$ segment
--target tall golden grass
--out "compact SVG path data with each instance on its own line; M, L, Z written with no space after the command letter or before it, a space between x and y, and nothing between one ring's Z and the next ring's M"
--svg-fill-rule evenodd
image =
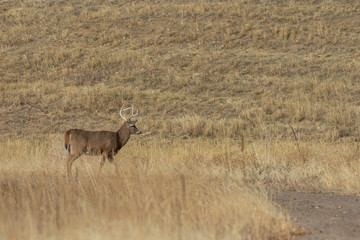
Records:
M4 239L99 239L121 238L140 239L265 239L271 238L280 239L289 237L295 230L285 215L268 201L267 192L255 183L251 189L244 182L242 176L232 172L214 150L211 154L213 159L206 158L209 145L224 150L232 145L205 142L191 143L187 141L170 143L164 140L136 141L131 144L116 158L120 166L120 176L116 175L115 171L107 163L100 179L95 179L94 174L99 166L99 159L92 157L82 157L74 164L77 177L68 182L66 181L64 163L65 153L59 149L60 143L57 135L53 140L49 138L45 141L14 140L1 144L1 159L0 214L0 236ZM238 165L234 163L234 170L238 169Z
M1 143L0 212L0 234L4 239L39 238L101 238L124 237L134 239L142 238L151 239L157 238L224 239L265 239L270 238L281 239L299 233L283 212L270 203L268 189L285 189L311 191L336 192L342 194L358 194L360 190L358 183L360 166L356 144L340 143L330 146L326 143L301 143L299 150L295 143L269 137L265 140L252 143L246 142L245 151L241 152L241 141L230 139L213 140L207 139L165 139L154 137L132 138L126 147L120 151L115 160L120 168L120 176L107 162L99 180L95 177L99 166L100 158L83 156L74 163L74 178L68 183L65 177L65 164L66 154L63 147L61 134L42 138L12 139Z

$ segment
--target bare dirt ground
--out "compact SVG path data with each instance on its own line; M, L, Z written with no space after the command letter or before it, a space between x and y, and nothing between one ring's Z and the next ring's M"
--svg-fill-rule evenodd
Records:
M298 226L304 229L306 234L296 236L292 239L306 240L304 239L348 239L360 239L360 196L347 196L324 193L314 193L290 191L282 191L273 191L270 193L271 199L289 213L293 222Z

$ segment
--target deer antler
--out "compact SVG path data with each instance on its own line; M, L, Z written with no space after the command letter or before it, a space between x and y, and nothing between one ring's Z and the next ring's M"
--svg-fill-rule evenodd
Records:
M129 120L133 117L140 116L141 114L140 115L138 108L136 114L134 114L134 108L132 105L131 109L132 107L132 113L130 117L129 116Z
M121 118L122 118L126 121L131 120L132 117L140 116L141 114L140 115L138 108L137 111L134 115L134 107L132 106L130 107L129 107L125 109L123 109L123 106L120 110L120 114ZM122 111L123 112L130 109L132 109L132 113L130 117L127 119L122 115Z
M125 121L129 121L122 115L122 112L130 109L131 108L133 107L129 107L125 109L123 109L123 105L120 110L120 117L124 119Z

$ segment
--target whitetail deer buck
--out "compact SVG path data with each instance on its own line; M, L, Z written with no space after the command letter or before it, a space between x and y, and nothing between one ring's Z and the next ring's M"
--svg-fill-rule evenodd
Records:
M66 150L69 154L67 161L67 176L69 180L71 177L71 167L73 162L83 154L94 155L101 155L102 159L100 163L100 167L97 176L99 177L101 169L104 164L107 158L111 164L113 162L113 158L122 147L126 144L129 139L131 134L141 134L140 130L136 128L135 123L138 121L132 121L131 118L135 117L140 115L138 110L134 115L134 110L133 106L125 109L121 108L120 111L120 117L126 121L124 123L117 132L105 131L89 131L78 129L71 129L65 132L65 146ZM131 115L127 120L122 114L123 112L130 109L131 109Z

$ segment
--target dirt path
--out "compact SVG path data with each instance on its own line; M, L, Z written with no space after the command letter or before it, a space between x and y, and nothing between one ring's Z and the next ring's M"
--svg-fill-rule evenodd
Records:
M321 193L312 193L289 191L272 191L270 195L272 200L288 212L296 225L302 227L308 234L294 237L293 239L303 240L308 239L334 239L338 240L343 239L360 239L360 196L345 196Z

